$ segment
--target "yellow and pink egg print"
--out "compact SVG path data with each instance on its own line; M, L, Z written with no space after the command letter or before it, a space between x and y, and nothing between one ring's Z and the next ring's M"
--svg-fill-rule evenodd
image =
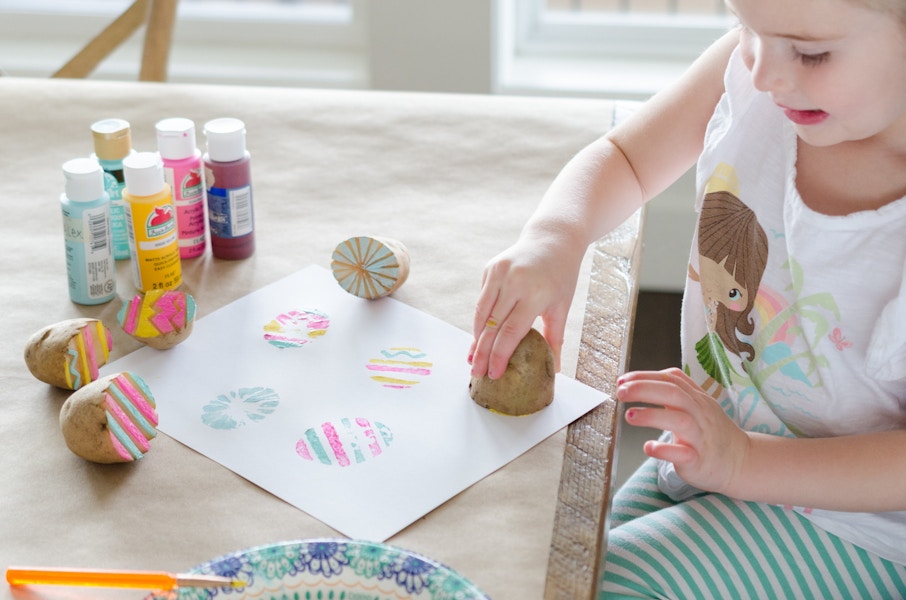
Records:
M366 365L371 379L385 387L397 389L406 389L417 385L430 375L433 364L428 358L427 354L419 348L399 346L381 349L378 355L370 359Z

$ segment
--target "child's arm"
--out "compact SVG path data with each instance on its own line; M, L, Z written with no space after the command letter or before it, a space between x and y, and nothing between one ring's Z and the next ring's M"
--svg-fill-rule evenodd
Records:
M653 404L658 407L632 407L625 415L630 424L668 430L673 433L673 443L650 441L645 444L645 454L673 463L679 476L692 486L742 500L843 511L874 512L906 510L906 430L822 438L792 438L745 432L726 416L718 404L677 368L665 371L629 373L621 377L618 398L625 402Z
M474 340L471 351L472 375L501 376L511 355L538 315L543 318L545 336L559 359L567 313L575 288L580 263L589 244L624 221L645 202L665 189L694 164L702 149L705 129L723 90L723 76L730 54L739 39L736 30L721 38L698 59L680 80L644 104L632 117L578 153L559 174L523 230L516 244L493 259L486 268L473 323Z

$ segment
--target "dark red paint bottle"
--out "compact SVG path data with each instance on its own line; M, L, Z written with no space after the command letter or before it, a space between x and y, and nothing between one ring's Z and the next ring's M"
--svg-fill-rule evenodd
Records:
M250 167L250 155L246 148L246 132L244 122L234 118L218 118L205 123L203 131L206 137L207 151L203 156L206 178L208 217L213 255L218 258L234 260L247 258L253 254L255 246L254 227L254 216Z

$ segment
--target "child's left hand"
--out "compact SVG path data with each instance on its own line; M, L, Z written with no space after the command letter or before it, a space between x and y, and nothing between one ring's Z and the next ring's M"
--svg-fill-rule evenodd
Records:
M673 433L673 443L648 441L643 449L648 456L673 463L677 473L684 481L702 490L730 494L734 481L741 473L749 448L749 436L726 415L717 402L680 370L674 368L663 371L626 373L618 379L617 397L621 402L649 404L656 407L631 407L626 412L626 421L633 425L667 430Z

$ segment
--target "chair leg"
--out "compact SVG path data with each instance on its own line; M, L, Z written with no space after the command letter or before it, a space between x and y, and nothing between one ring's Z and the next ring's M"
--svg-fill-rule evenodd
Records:
M135 0L129 8L94 38L78 53L62 67L51 76L57 78L83 78L88 76L97 66L103 60L128 38L147 20L149 0Z
M173 31L175 23L178 0L151 0L151 6L145 35L143 55L139 80L144 81L155 81L162 82L167 80L167 72Z

